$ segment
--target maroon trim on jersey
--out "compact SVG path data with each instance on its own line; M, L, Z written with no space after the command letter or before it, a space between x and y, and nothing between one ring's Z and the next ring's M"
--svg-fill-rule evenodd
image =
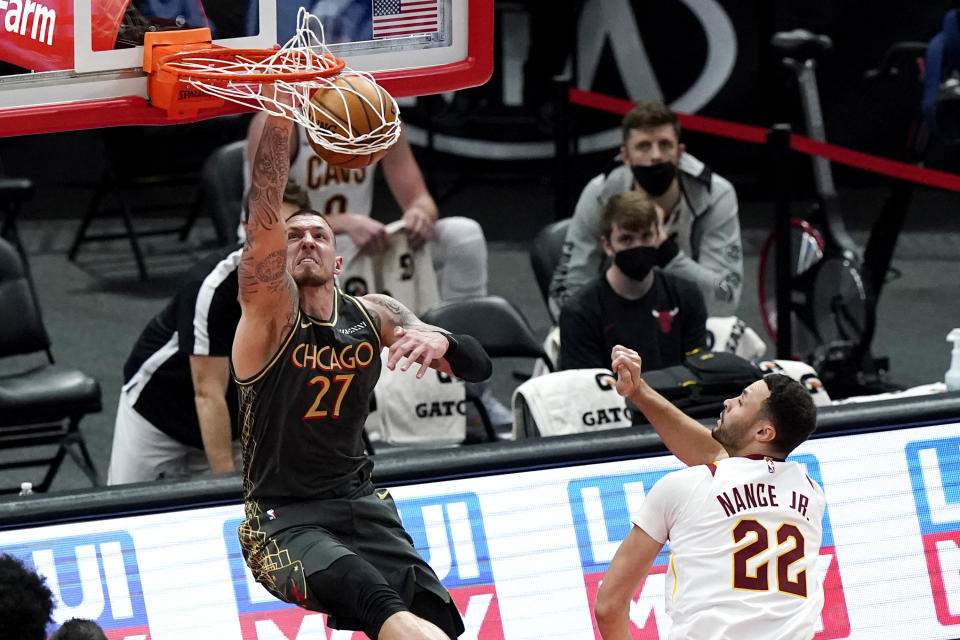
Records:
M749 454L742 457L744 457L753 460L764 460L768 458L774 461L781 462L787 461L783 458L780 458L768 455L758 454Z
M717 468L717 464L718 463L714 462L712 463L708 463L704 465L708 468L712 476L716 476L715 475Z
M817 489L818 487L818 485L807 475L806 477L812 488Z

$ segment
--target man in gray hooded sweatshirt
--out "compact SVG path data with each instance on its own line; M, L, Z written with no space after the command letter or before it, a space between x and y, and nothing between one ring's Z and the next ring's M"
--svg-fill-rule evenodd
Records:
M661 102L640 102L622 120L623 144L620 149L620 163L608 173L598 175L588 183L581 194L565 238L562 257L554 272L550 288L550 308L555 319L566 300L600 272L604 255L600 243L601 214L608 200L614 195L633 189L643 190L660 209L663 220L663 234L659 242L657 263L664 272L696 283L702 292L709 317L735 315L742 293L743 263L737 198L732 183L714 173L703 163L688 153L679 141L680 128L676 115Z

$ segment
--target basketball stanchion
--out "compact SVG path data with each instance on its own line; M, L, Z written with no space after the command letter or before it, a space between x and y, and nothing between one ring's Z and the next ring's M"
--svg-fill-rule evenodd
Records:
M398 107L393 97L375 82L372 75L350 69L325 44L322 23L302 7L298 13L297 28L293 37L283 45L272 49L233 49L212 44L209 29L146 33L144 45L144 70L149 74L148 91L152 106L165 110L172 120L192 118L203 111L220 108L228 101L289 119L303 127L315 152L331 164L351 168L363 167L375 162L400 138L401 126Z

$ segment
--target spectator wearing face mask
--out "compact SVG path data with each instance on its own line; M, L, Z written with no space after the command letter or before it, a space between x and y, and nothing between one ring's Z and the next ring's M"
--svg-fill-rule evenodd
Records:
M600 220L602 249L610 261L608 268L566 301L559 317L560 336L559 369L610 368L612 347L619 344L634 350L640 355L646 371L681 364L688 353L706 346L706 310L700 290L693 282L673 276L657 267L657 256L664 233L657 207L642 191L632 190L615 195L607 202Z
M622 122L623 143L620 149L620 163L614 169L591 180L581 193L565 239L563 255L554 273L550 288L550 310L556 316L565 301L595 276L602 267L603 251L599 243L601 211L612 196L627 191L639 191L649 196L661 211L662 238L658 241L656 263L665 273L697 283L710 316L735 315L741 297L743 274L742 248L736 192L730 182L712 172L705 164L685 151L685 146L679 141L680 129L676 115L661 102L641 102L625 116Z

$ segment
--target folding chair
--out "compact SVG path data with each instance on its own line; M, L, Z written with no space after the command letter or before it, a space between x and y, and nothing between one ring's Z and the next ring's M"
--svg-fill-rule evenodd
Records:
M46 445L57 445L56 453L48 457L33 457L0 463L0 469L47 466L46 476L34 489L41 492L48 489L65 456L70 456L96 487L100 484L95 468L79 428L79 422L84 415L101 411L101 391L98 381L78 370L56 366L52 355L50 340L42 321L40 310L25 272L23 263L15 248L7 240L0 239L0 360L44 352L46 363L21 365L19 357L14 372L8 372L6 365L0 375L0 450L18 449ZM0 493L17 493L18 486L0 488Z
M432 308L421 316L423 321L455 333L467 334L476 338L492 359L505 358L526 358L542 361L549 370L553 371L553 366L541 343L535 336L526 318L512 303L499 296L486 296L466 300L447 302ZM499 438L475 387L467 385L467 400L476 407L489 441L495 441Z

